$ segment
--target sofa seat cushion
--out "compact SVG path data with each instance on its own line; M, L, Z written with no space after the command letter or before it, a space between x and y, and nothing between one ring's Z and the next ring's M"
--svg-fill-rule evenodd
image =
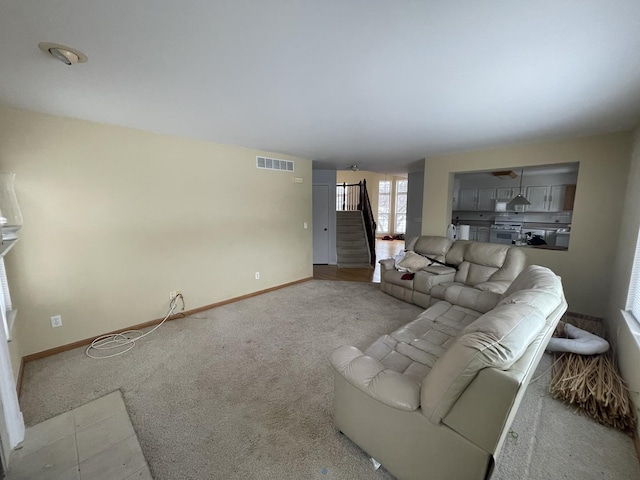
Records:
M448 282L443 282L439 284L433 286L430 291L431 296L437 299L445 300L446 292L447 288L453 286L464 286L464 284L459 282L450 281Z
M384 279L387 283L407 288L413 291L414 285L414 279L403 280L402 278L407 272L395 270L388 270L382 273Z
M547 318L539 309L527 304L504 304L483 315L464 329L449 348L444 352L437 363L423 380L421 387L421 402L422 413L431 421L436 424L440 423L463 392L481 369L490 367L501 369L507 369L519 359L545 326Z
M384 335L370 346L364 353L380 362L385 368L407 375L420 384L439 358L449 347L464 328L472 323L481 315L477 312L445 302L438 302L422 313L413 321L389 335Z
M495 292L482 290L477 288L468 286L458 282L446 282L432 287L431 292L432 297L441 299L447 302L482 313L486 313L497 305L498 301L502 298L500 294Z

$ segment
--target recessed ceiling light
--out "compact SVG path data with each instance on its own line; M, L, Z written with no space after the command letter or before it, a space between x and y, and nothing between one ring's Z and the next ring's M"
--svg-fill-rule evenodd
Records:
M78 50L59 44L47 42L42 42L37 45L42 51L51 55L67 65L72 65L78 63L83 63L87 62L88 58L86 55Z

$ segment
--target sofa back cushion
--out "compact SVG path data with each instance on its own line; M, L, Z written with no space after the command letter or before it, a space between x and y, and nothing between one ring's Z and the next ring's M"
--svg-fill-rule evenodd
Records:
M413 251L422 255L426 255L444 263L446 255L453 243L449 238L437 236L421 236L415 243L413 247Z
M467 240L459 240L454 242L449 250L446 255L446 263L454 265L460 265L464 260L464 256L466 252L468 246L475 242Z
M471 242L465 246L462 260L458 266L458 270L455 277L455 281L466 285L474 286L480 283L502 281L513 281L523 269L525 265L525 256L521 249L507 245L478 242Z
M526 304L534 307L540 309L545 316L549 316L562 302L563 294L563 290L561 280L555 273L548 268L536 265L531 265L524 270L513 282L500 298L497 305L516 304Z
M528 304L508 303L497 307L483 315L464 329L461 334L438 360L422 382L421 391L421 411L432 423L439 424L463 392L481 369L489 367L507 369L521 357L527 348L545 326L546 316L537 308Z
M407 271L413 273L417 272L429 266L432 262L426 257L411 251L407 251L403 258L395 264L397 269L403 271Z

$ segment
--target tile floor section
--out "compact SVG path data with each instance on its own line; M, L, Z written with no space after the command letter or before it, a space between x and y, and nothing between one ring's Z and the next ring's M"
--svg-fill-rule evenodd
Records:
M92 402L28 428L22 446L12 452L10 468L5 480L153 480L128 414L120 391L116 391Z

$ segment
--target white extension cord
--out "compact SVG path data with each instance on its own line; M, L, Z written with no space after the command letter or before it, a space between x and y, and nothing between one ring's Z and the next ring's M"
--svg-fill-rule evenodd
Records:
M167 314L160 323L147 333L144 333L140 330L130 330L119 333L103 335L94 339L85 352L88 357L98 359L111 358L125 353L135 347L135 342L151 334L163 324L173 313L177 304L178 298L182 301L182 310L186 309L182 294L178 294L171 300L169 310ZM116 353L101 355L92 355L91 350L114 350L116 349L120 350Z

